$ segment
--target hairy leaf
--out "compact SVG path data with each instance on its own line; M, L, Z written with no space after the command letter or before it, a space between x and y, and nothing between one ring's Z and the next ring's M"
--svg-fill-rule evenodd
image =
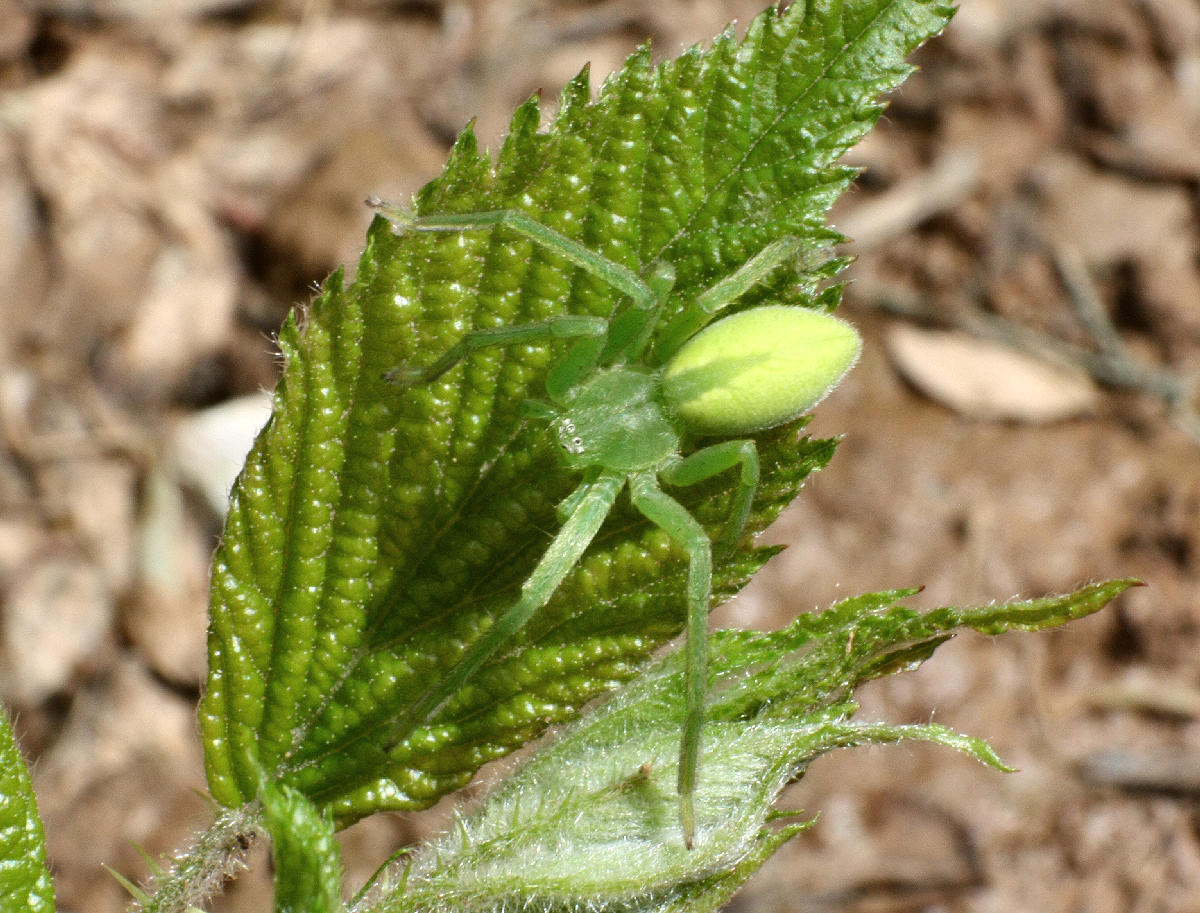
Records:
M511 750L627 679L683 624L685 558L662 533L622 507L550 604L425 726L406 710L453 665L511 601L557 525L554 508L578 480L560 464L548 429L520 412L523 400L541 395L554 346L481 350L436 382L399 391L384 375L399 366L426 365L471 329L532 322L560 313L610 315L618 302L613 290L544 248L506 230L397 236L377 218L352 283L336 272L307 311L292 317L279 335L287 365L272 412L235 487L223 541L214 559L207 691L200 707L210 788L228 806L253 799L262 778L289 785L346 821L378 809L421 808L466 782L480 765ZM797 264L743 298L742 305L781 299L830 310L840 294L828 281L845 263L829 254L837 235L824 226L825 212L853 175L836 161L879 117L878 97L904 79L906 53L945 25L949 8L931 0L816 0L758 16L741 42L730 32L657 68L642 49L592 99L586 70L565 89L551 126L542 133L538 98L520 107L495 161L479 151L470 128L459 137L444 172L414 200L418 215L516 208L635 272L660 259L674 264L678 279L664 317L783 234L798 236L806 251ZM758 436L764 473L748 532L761 531L794 496L806 475L829 460L834 442L798 438L803 421ZM713 530L727 516L733 473L715 484L683 490L679 497ZM716 568L715 599L732 596L772 553L745 546Z
M450 833L419 850L378 887L358 913L548 911L635 911L716 910L784 841L807 826L794 820L781 826L771 807L779 792L823 752L851 745L921 740L953 747L995 768L1007 769L987 744L936 725L894 725L856 720L850 690L863 680L919 664L959 629L990 633L1051 627L1098 610L1135 581L1120 580L1091 586L1065 596L967 609L943 608L923 615L893 604L913 590L880 593L848 600L775 633L721 631L713 637L712 698L697 803L699 827L695 849L686 850L678 829L675 787L678 722L683 713L683 661L678 651L645 672L610 701L547 741Z
M0 711L0 900L0 909L25 911L29 913L53 913L55 908L53 888L46 863L45 840L28 769L21 755L7 717Z

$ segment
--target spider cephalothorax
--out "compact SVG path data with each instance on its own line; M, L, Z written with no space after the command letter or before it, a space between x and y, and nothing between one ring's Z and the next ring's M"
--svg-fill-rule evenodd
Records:
M580 469L596 466L621 471L658 471L681 459L682 439L662 399L659 373L623 365L600 370L569 391L559 406L556 424L567 465ZM623 404L618 411L611 407L616 401Z

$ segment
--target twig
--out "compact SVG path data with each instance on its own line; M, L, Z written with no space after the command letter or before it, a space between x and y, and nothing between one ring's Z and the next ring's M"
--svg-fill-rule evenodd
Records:
M1054 264L1072 300L1076 312L1087 331L1096 342L1101 352L1111 356L1127 356L1127 347L1109 318L1095 285L1080 254L1075 248L1063 243L1049 245Z

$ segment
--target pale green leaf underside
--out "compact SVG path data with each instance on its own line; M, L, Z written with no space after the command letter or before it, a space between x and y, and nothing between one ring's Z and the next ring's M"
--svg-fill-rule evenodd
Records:
M275 913L339 913L344 907L341 898L343 871L340 848L335 838L333 820L294 789L267 785L262 792L265 825L272 840L272 857L275 873Z
M935 725L894 725L856 720L850 690L861 681L920 663L957 630L968 628L988 633L1048 628L1096 611L1135 581L1121 580L1087 587L1071 595L969 609L944 608L923 615L892 604L914 590L875 594L846 601L818 615L803 616L786 630L770 634L722 631L713 638L712 698L697 800L699 830L695 849L685 849L678 828L675 783L677 748L673 722L681 711L683 664L678 651L642 674L613 699L546 742L451 832L419 850L358 910L362 913L525 911L692 911L717 909L782 841L805 825L768 825L777 793L821 753L850 745L920 740L954 747L999 770L1006 768L985 742Z
M486 349L435 383L401 392L382 378L400 364L427 364L470 328L529 322L562 313L611 314L614 293L544 249L505 231L397 237L377 219L352 284L336 273L303 318L288 322L279 337L288 364L273 411L233 492L225 534L214 560L207 691L200 709L210 788L228 806L254 798L261 776L290 785L347 820L380 808L422 808L465 782L481 764L510 750L621 682L683 625L683 559L662 534L622 508L609 521L580 567L510 649L495 656L431 725L411 731L403 711L451 666L509 602L557 524L553 507L578 481L561 467L546 429L517 415L523 399L540 396L551 349ZM443 176L426 187L415 202L420 213L518 209L635 271L660 258L674 263L679 279L669 308L729 273L773 239L793 233L807 244L802 268L745 297L744 304L779 298L826 309L837 303L837 289L818 291L843 264L830 256L825 212L853 175L835 163L879 116L878 98L907 74L906 53L945 24L945 5L917 0L801 3L757 18L740 44L731 34L655 69L641 51L591 99L586 74L568 86L551 129L539 133L537 100L521 107L495 163L478 151L469 130L459 139ZM761 530L791 498L807 473L829 459L833 443L799 439L795 424L759 436L764 474L750 529ZM726 516L730 478L679 493L682 500L713 528ZM745 548L717 569L716 598L733 594L770 554Z
M46 863L45 840L28 769L16 743L12 728L5 714L0 711L0 900L0 910L21 910L25 913L53 913L55 908L52 883Z

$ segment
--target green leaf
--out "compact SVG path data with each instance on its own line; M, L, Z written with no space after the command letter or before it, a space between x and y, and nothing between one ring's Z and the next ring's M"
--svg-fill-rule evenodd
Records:
M480 765L517 747L628 678L683 625L685 556L628 508L614 512L580 565L508 649L496 654L429 725L414 726L405 712L513 600L556 524L554 507L579 481L560 464L550 434L521 415L521 401L542 395L551 347L482 350L435 383L400 391L383 376L400 365L426 365L472 328L531 322L562 313L610 315L616 296L602 282L508 230L397 236L377 218L352 284L336 272L306 312L292 317L279 334L287 365L273 411L233 491L225 534L214 559L207 690L200 709L210 788L229 806L253 800L262 779L290 785L347 821L375 810L421 808L466 782ZM643 48L591 100L586 70L566 88L551 127L540 133L538 99L521 106L495 162L479 152L470 128L459 137L443 174L417 195L417 214L516 209L635 271L661 259L674 264L678 279L666 315L783 234L803 240L801 263L742 298L743 305L782 298L828 311L839 289L823 286L845 263L828 252L838 235L824 226L825 212L854 174L835 162L879 117L878 97L906 76L905 54L946 24L949 7L926 0L823 0L760 15L741 42L730 32L657 68ZM835 442L798 438L803 420L757 436L764 472L748 531L761 531L795 495L804 477L830 458ZM682 491L680 500L714 531L728 514L733 477ZM773 552L745 547L716 568L714 600L732 596Z
M262 795L265 814L265 825L272 839L272 855L275 871L275 913L338 913L345 908L341 899L343 871L340 849L335 837L332 818L319 810L297 791L288 787L265 785Z
M45 840L27 767L21 755L6 715L0 711L0 910L30 913L54 913L53 889L46 861Z
M1084 588L1070 595L970 609L943 608L923 615L893 604L913 590L874 594L845 601L820 614L803 616L787 629L773 633L721 631L713 637L712 698L696 805L699 827L695 849L686 849L679 834L675 787L678 725L683 713L683 656L677 651L641 675L614 698L546 742L451 832L417 851L383 883L357 913L528 911L689 911L717 909L785 841L808 825L795 821L780 828L772 806L780 791L821 754L844 746L922 740L955 748L999 770L1008 770L985 742L935 725L894 725L856 720L850 689L868 678L917 665L958 630L968 628L990 633L1051 627L1094 612L1136 581L1119 580Z

